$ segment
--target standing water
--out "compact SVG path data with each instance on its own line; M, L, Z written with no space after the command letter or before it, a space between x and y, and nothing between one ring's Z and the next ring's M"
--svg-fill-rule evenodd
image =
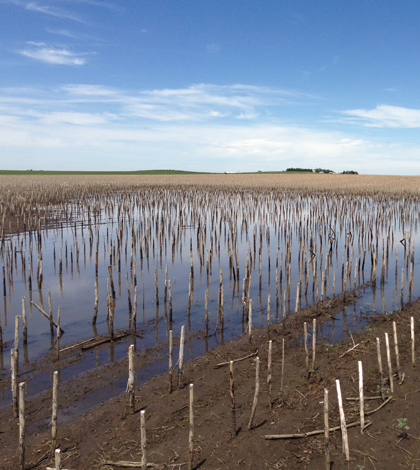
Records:
M28 376L28 394L36 394L51 386L51 373L34 370L33 363L42 364L42 359L56 344L56 328L46 316L56 323L59 308L61 329L60 348L94 337L131 333L122 340L110 343L107 349L85 351L76 362L61 368L61 381L69 380L83 372L127 356L128 345L135 341L137 352L161 345L166 349L170 328L178 337L183 324L189 334L185 360L197 356L220 343L233 339L246 331L249 302L252 298L253 326L266 325L268 308L271 322L279 322L298 309L355 288L363 295L360 299L322 327L321 338L330 344L364 325L370 314L394 310L420 294L414 281L415 253L420 206L418 197L347 195L328 192L250 189L224 189L143 187L122 192L107 191L56 205L53 210L37 211L37 223L3 237L0 261L3 278L3 304L1 319L0 373L8 378L10 367L10 350L14 347L16 316L19 327L20 373ZM109 389L87 393L75 414L125 390L126 381L124 377L114 380ZM139 371L137 384L167 369L166 361L159 357ZM9 388L0 382L0 407L11 403ZM27 319L27 342L22 337L23 308Z

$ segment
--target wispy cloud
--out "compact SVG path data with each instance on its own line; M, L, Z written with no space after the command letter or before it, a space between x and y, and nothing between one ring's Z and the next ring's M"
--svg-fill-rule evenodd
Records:
M420 128L420 110L411 108L400 107L388 105L380 105L375 108L370 110L362 109L356 109L344 111L343 114L348 116L347 120L354 123L361 124L367 127L403 128Z
M278 90L243 85L221 86L202 84L180 89L162 89L131 91L98 85L82 84L70 84L58 88L48 93L39 89L8 89L0 90L0 106L9 106L22 107L22 111L27 112L29 105L36 111L41 108L58 113L70 111L76 113L87 112L91 113L93 109L98 108L127 121L138 119L163 122L180 121L195 121L199 122L221 120L255 120L260 114L264 114L267 107L282 103L283 95L287 94L287 101L292 93ZM73 65L81 65L77 61L86 59L65 49L48 47L43 43L30 43L27 51L20 52L37 59L52 63L69 63Z
M64 29L57 29L45 28L48 33L57 35L68 38L80 40L78 39L89 39L89 37L85 35L75 33L71 31Z
M206 49L209 54L217 54L219 52L220 48L217 44L210 44L206 46Z
M84 20L78 15L70 11L62 9L50 4L31 1L13 0L4 0L3 4L4 3L13 4L26 10L53 16L58 18L67 19L79 22L84 22Z
M76 53L71 51L65 47L49 46L44 43L40 43L28 42L26 48L16 52L22 55L28 57L50 64L70 65L77 66L84 65L86 62L86 53Z
M105 87L100 85L78 84L71 84L60 87L60 89L70 95L82 97L91 97L95 98L100 97L109 97L122 96L121 92L118 89L110 87Z
M68 2L73 3L78 3L85 4L97 7L105 8L110 10L122 12L125 9L119 5L115 3L93 0L67 0Z
M85 126L98 125L105 124L118 119L115 115L108 113L91 113L69 112L52 112L40 116L43 123L52 125L61 123L65 124L69 124L81 126Z
M79 22L83 22L83 20L77 15L71 12L64 10L48 5L41 5L36 2L30 2L25 4L26 9L29 10L34 11L61 18L73 20Z
M300 100L303 96L308 97L292 91L271 88L250 86L238 84L230 86L220 86L209 84L198 84L187 88L146 90L135 93L131 93L121 90L99 86L85 85L68 85L62 89L68 93L70 100L90 102L94 101L119 103L121 107L121 113L128 117L134 117L162 121L197 121L218 118L244 119L252 120L265 113L265 108Z

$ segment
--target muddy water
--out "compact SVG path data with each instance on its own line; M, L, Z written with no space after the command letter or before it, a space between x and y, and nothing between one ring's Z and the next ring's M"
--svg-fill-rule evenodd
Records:
M186 359L199 355L217 344L237 337L247 329L248 303L243 291L243 278L250 282L254 327L267 324L268 299L270 294L270 322L280 321L296 309L354 287L364 286L361 299L353 305L346 307L336 320L325 323L316 331L320 340L331 343L364 325L369 315L393 310L403 303L420 295L415 269L417 257L419 201L357 196L351 197L271 191L246 191L160 190L108 197L94 203L96 212L91 211L90 201L69 205L65 220L36 232L17 234L4 241L0 261L0 272L4 270L4 295L1 311L3 353L0 359L4 379L10 375L10 351L14 342L16 315L22 315L23 297L28 321L28 343L23 345L21 318L19 338L21 381L29 373L28 394L37 394L51 386L51 373L34 373L30 364L46 355L56 339L51 337L49 322L31 302L35 303L48 313L50 296L54 320L60 306L62 334L60 347L109 332L107 290L112 295L109 267L111 267L116 300L112 302L115 329L133 329L128 297L133 307L135 285L137 285L137 351L167 342L169 328L178 337L183 324L190 333L205 331L205 292L208 288L208 330L211 337L191 339L186 349ZM61 380L66 381L85 371L126 357L130 339L111 348L84 353L81 361L61 369ZM61 416L73 416L123 391L126 385L125 377L89 394L63 412ZM154 375L166 371L166 361L159 360L138 371L137 385ZM223 330L218 320L218 305L221 267L223 272ZM98 274L98 308L96 325L92 324L95 302L96 258ZM0 407L11 403L10 391L1 385ZM165 293L166 268L172 296L172 324L170 320L169 292ZM299 297L296 303L297 286L300 281ZM192 301L188 307L190 289Z

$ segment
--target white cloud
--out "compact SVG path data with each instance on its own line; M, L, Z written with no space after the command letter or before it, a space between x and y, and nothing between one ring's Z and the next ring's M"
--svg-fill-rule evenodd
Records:
M365 126L370 127L405 128L416 128L420 127L420 110L411 108L400 107L388 105L380 105L371 110L361 109L356 109L344 111L343 114L349 116L348 121L356 123L361 123Z
M86 63L85 53L75 53L63 47L59 48L53 46L49 46L44 43L27 42L27 48L22 50L16 51L21 55L35 59L46 63L66 65L74 65L78 66Z
M365 140L345 132L325 131L308 126L280 125L277 120L257 117L265 114L269 106L282 105L284 95L300 104L300 93L243 85L219 86L208 84L195 85L188 88L132 91L92 84L71 84L52 89L14 88L0 89L0 163L2 167L34 167L30 163L31 157L40 168L125 169L183 167L187 169L220 171L279 170L292 166L329 168L335 170L353 169L360 172L401 174L420 172L420 146L394 143L390 144ZM248 112L247 120L240 118Z
M360 172L377 173L379 168L382 173L420 172L420 163L417 156L420 152L419 146L385 145L354 138L337 132L324 132L306 128L287 126L245 124L239 125L227 124L175 123L165 122L145 125L135 121L126 122L112 115L55 112L47 115L33 116L0 115L0 147L2 151L2 167L7 167L7 161L13 161L13 167L17 165L16 160L9 160L15 149L36 158L38 167L47 168L47 155L59 149L59 154L66 162L67 168L92 169L102 168L107 169L115 168L115 156L119 155L117 168L124 169L180 167L213 171L279 170L292 166L311 167L319 166L336 170L354 169ZM63 168L55 159L55 168ZM76 153L79 160L72 158Z

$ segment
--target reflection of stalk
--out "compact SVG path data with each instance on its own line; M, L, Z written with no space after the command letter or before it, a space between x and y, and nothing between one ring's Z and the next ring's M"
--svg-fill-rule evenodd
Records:
M131 323L132 311L131 294L128 279L128 274L126 277L127 292L128 304L129 322L130 323Z
M27 345L27 321L26 314L25 297L22 297L22 315L23 335L23 344L26 345ZM0 349L1 347L2 342L1 335L1 323L0 325Z
M401 308L403 308L404 302L404 268L402 268L401 281L401 297L400 301L401 305Z
M251 343L252 339L252 299L249 299L249 303L248 320L248 324L249 340Z
M134 295L133 314L133 319L132 330L135 334L136 330L137 316L137 285L135 285L134 290Z
M56 334L57 352L57 360L59 360L60 354L60 340L61 336L60 321L61 311L61 307L58 307L57 322Z
M19 356L19 321L20 317L18 314L15 318L15 332L14 349L15 353L16 369L16 374L18 374Z
M99 299L98 298L98 279L96 276L95 281L95 300L94 313L93 317L92 324L95 325L97 320L98 306Z
M168 303L167 302L167 296L168 278L168 265L166 265L165 272L164 292L164 304Z
M2 330L1 315L0 317L0 348L1 362L0 366L3 370L3 334Z
M173 317L172 312L172 299L171 286L171 282L169 279L168 283L168 287L169 303L169 318L170 328L172 328Z
M155 284L156 300L156 305L159 305L159 300L158 283L158 272L156 268L155 271Z
M220 308L219 312L220 316L220 325L221 333L223 336L224 328L224 300L223 285L221 285L220 290Z
M113 300L115 300L116 294L115 296L115 291L113 279L112 272L112 266L108 266L108 269L110 282L112 297Z
M205 292L205 336L207 339L208 335L208 302L209 292L208 287Z
M109 333L111 338L113 339L114 337L114 313L111 296L109 296L108 300L109 320Z

